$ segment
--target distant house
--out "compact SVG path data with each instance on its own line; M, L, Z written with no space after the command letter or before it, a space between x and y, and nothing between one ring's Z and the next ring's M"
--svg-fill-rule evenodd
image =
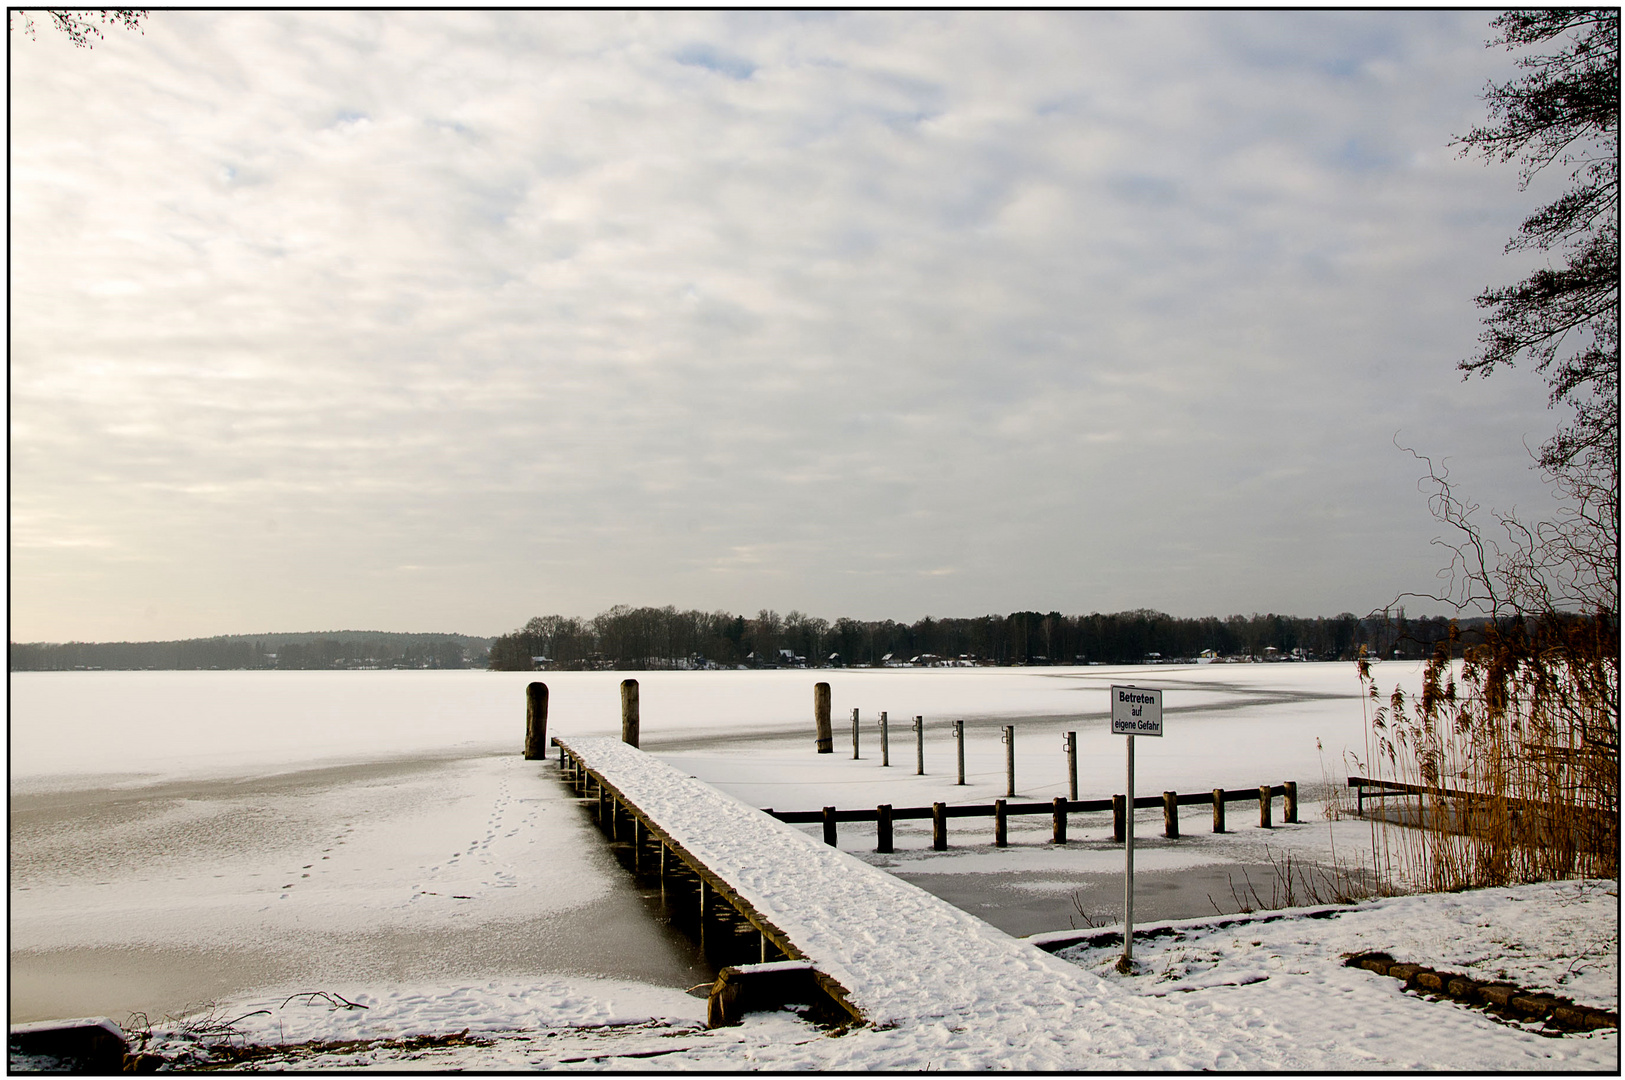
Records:
M554 663L552 659L544 656L531 656L530 659L533 670L543 671L552 669Z

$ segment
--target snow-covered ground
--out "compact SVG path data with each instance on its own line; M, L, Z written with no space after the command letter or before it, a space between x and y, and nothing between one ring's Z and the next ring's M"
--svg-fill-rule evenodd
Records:
M237 1017L242 1038L272 1049L247 1067L516 1070L566 1066L577 1069L729 1071L747 1069L934 1070L1030 1070L1533 1071L1619 1071L1617 1031L1550 1037L1498 1021L1478 1010L1405 992L1397 981L1341 965L1340 953L1381 947L1402 959L1559 989L1583 1003L1612 1003L1617 978L1617 888L1609 883L1563 883L1378 901L1330 919L1268 916L1187 922L1176 935L1144 939L1136 950L1143 974L1122 977L1113 970L1117 949L1071 950L1094 991L1082 1001L1014 1000L991 984L976 1003L893 1024L832 1035L785 1012L748 1015L740 1027L703 1031L704 1002L675 993L584 981L491 982L455 987L398 987L382 993L350 988L364 1009L334 1008L330 1001L265 996L234 1001L217 1015ZM444 1047L404 1041L417 1034L463 1033L465 1040ZM188 1043L174 1038L157 1048L173 1052Z
M93 673L11 675L11 1020L141 1010L155 1017L207 999L255 1041L350 1040L483 1032L490 1045L350 1046L294 1064L378 1063L481 1068L557 1063L633 1068L844 1067L1609 1068L1618 1061L1616 1033L1548 1038L1512 1029L1472 1010L1402 994L1394 981L1340 966L1338 953L1365 947L1455 970L1505 968L1511 980L1617 1009L1617 889L1575 885L1386 900L1333 920L1286 920L1150 940L1136 950L1147 972L1131 979L1097 972L1101 956L1075 957L1102 987L1097 1002L1062 1014L1011 1000L985 1003L1009 1014L1000 1046L979 1046L950 1018L832 1037L787 1015L754 1017L737 1030L697 1032L705 1002L681 994L704 965L656 922L544 765L520 761L524 684L537 676L550 684L552 730L572 736L618 734L620 673L352 672ZM1370 837L1363 822L1324 822L1313 787L1342 778L1344 750L1363 753L1365 721L1352 665L794 672L640 673L643 746L656 757L752 805L788 809L987 801L1004 795L1003 723L1016 725L1018 799L1046 799L1066 791L1062 733L1078 731L1082 797L1122 791L1123 741L1108 734L1106 686L1126 681L1165 689L1167 736L1137 741L1139 792L1298 781L1307 791L1301 827L1260 831L1253 807L1232 805L1230 836L1210 836L1202 808L1190 808L1182 841L1160 840L1160 813L1141 812L1136 859L1149 887L1246 866L1265 900L1272 890L1259 865L1282 856L1350 862ZM980 822L954 821L950 852L929 853L925 830L899 824L897 856L874 856L872 827L842 825L841 849L937 890L952 878L989 883L982 897L1021 896L1042 929L1067 929L1083 896L1086 922L1119 919L1121 851L1104 838L1109 822L1077 820L1067 849L1046 845L1047 819L1027 819L998 852ZM833 684L837 754L812 754L812 682ZM955 786L951 719L967 721L967 787ZM926 716L926 776L914 776L913 715ZM878 710L891 717L891 767L879 767ZM1184 899L1186 917L1210 912L1211 884ZM321 990L370 1007L356 1010L290 994ZM851 760L851 708L862 710L862 760ZM1415 666L1386 664L1383 679L1415 684ZM94 996L135 968L116 1004ZM1054 1034L1072 1027L1097 1033L1092 1043Z

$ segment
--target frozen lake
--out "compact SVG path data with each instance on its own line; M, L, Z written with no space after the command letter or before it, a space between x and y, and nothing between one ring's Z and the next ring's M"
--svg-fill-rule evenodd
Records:
M640 679L643 748L755 806L795 809L989 801L1006 793L1001 725L1016 725L1018 799L1046 800L1066 791L1063 732L1078 732L1082 798L1122 791L1123 739L1109 735L1107 686L1124 681L1165 689L1165 738L1138 740L1138 792L1299 781L1309 801L1327 769L1340 778L1344 749L1363 752L1365 721L1353 664L1184 667L604 673L380 672L84 672L11 674L10 1001L13 1022L67 1015L168 1011L245 992L560 976L682 988L709 974L688 942L662 925L657 902L639 894L547 765L521 760L525 684L540 676L551 688L550 731L618 735L620 679ZM955 822L952 851L931 854L925 828L898 827L896 856L873 856L873 831L844 826L840 844L1017 933L1066 928L1080 906L1104 921L1120 901L1120 851L1105 838L1110 823L1078 818L1066 849L1046 845L1047 818L1012 827L1012 849L994 850L981 822ZM1310 852L1325 846L1327 826L1246 831L1250 808L1234 806L1231 837L1212 837L1195 807L1181 842L1160 840L1160 813L1143 811L1137 829L1143 919L1205 914L1235 868L1265 863L1263 843ZM812 685L832 683L837 753L813 753ZM951 720L967 721L967 786L955 785ZM926 717L926 776L914 776L913 715ZM891 717L891 767L881 768L876 719L883 708ZM851 760L851 708L862 710L863 759ZM1386 682L1415 682L1415 664L1381 669Z

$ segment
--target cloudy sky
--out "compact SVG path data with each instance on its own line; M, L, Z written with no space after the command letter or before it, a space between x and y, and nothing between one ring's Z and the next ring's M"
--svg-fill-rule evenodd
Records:
M1078 614L1149 606L1179 615L1364 612L1435 581L1438 533L1401 442L1442 460L1484 507L1538 511L1549 503L1527 454L1557 425L1537 377L1521 371L1463 383L1455 369L1479 333L1473 296L1533 265L1501 247L1549 187L1518 191L1515 169L1461 158L1448 142L1483 118L1483 87L1515 72L1480 12L598 13L161 13L84 51L51 30L11 34L10 627L12 640L106 640L341 628L501 633L540 613L592 614L616 603L899 619L1037 608Z

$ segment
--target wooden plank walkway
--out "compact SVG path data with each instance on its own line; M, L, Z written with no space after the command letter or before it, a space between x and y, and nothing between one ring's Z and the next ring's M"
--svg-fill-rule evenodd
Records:
M611 737L558 739L564 772L586 794L607 801L612 824L624 814L636 846L640 828L661 845L659 858L678 860L761 934L764 958L811 961L830 995L858 1021L881 1025L909 1019L978 1013L999 1000L1072 1007L1103 992L1102 980L994 927L911 884L844 853Z

